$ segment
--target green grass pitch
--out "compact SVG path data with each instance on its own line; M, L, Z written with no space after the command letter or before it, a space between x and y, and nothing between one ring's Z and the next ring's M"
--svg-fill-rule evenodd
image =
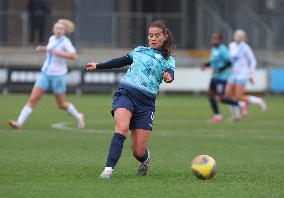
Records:
M98 177L104 166L109 144L113 131L113 122L110 112L112 95L85 95L80 97L68 95L68 100L74 103L86 115L86 129L81 131L76 130L74 120L64 112L57 109L53 96L47 94L35 109L32 115L27 122L24 129L18 132L8 128L7 119L17 117L29 95L0 95L0 197L6 198L13 197L58 197L62 198L91 197L206 197L284 197L283 187L284 181L284 97L267 97L268 111L264 114L255 106L250 107L249 115L242 121L238 123L207 124L206 120L211 116L206 97L197 96L160 96L157 101L157 111L155 117L155 126L149 143L152 159L148 176L142 178L135 175L138 163L132 156L130 148L130 138L125 142L124 151L112 178L108 180L100 180ZM199 154L207 154L215 158L217 162L217 174L212 180L202 181L192 176L190 168L192 159ZM222 106L222 112L225 117L229 116L227 106Z

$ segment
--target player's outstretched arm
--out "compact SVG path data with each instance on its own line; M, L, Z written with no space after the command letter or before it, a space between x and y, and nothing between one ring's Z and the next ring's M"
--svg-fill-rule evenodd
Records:
M90 71L98 69L108 69L119 68L124 66L131 65L133 62L132 58L128 55L127 56L119 57L121 58L116 58L104 63L99 63L91 62L86 64L85 67L86 70Z

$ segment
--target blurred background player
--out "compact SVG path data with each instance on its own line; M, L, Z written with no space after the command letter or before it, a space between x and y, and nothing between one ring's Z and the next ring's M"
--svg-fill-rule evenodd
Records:
M210 61L201 65L202 70L203 69L210 66L213 70L213 75L210 82L208 94L208 99L212 110L215 115L207 121L214 123L222 122L223 120L222 116L219 109L218 104L216 98L220 99L223 103L238 107L240 106L242 107L244 106L243 102L239 102L232 99L228 97L224 97L224 94L231 65L229 54L227 47L223 43L223 37L221 33L216 32L211 35L211 44Z
M128 134L128 130L131 130L132 142L132 149L134 157L141 163L138 169L138 175L143 176L147 174L150 157L150 153L147 149L148 138L152 129L155 109L155 103L157 94L159 87L163 80L167 83L171 83L174 78L175 61L171 54L175 47L172 35L162 20L153 22L150 26L148 36L149 47L140 46L136 48L126 56L112 60L108 62L99 64L92 62L86 65L86 70L104 69L119 68L127 65L131 65L126 74L121 81L119 86L113 98L112 112L115 120L115 132L110 145L109 152L105 168L99 178L110 178L115 167L121 155L124 141Z
M57 104L60 109L65 110L72 116L76 119L79 128L84 128L84 119L83 114L77 111L73 104L65 101L65 95L66 89L65 76L67 72L67 66L66 59L75 60L77 57L76 51L71 42L69 38L65 36L65 33L72 33L75 29L73 22L65 19L60 19L54 24L53 29L53 35L49 39L47 46L37 46L35 52L46 53L46 59L42 67L41 72L36 81L31 93L29 100L23 108L18 117L17 121L11 120L8 122L10 126L16 129L20 129L23 125L32 112L33 109L44 94L50 88L54 93Z
M240 100L244 101L248 104L255 104L259 106L264 112L266 109L266 104L263 99L255 96L249 95L244 94L246 85L248 81L253 84L254 82L253 78L253 74L257 65L255 56L250 46L246 43L247 39L246 32L240 29L235 31L234 38L234 42L230 43L229 48L230 57L232 64L232 69L229 77L227 87L226 85L225 97L230 97L236 100ZM241 116L239 108L235 106L231 106L230 109L232 113L234 120L239 120ZM244 111L243 114L247 114L247 111Z
M46 31L45 31L47 23L47 19L48 19L50 13L50 9L46 2L45 2L42 0L29 0L27 8L28 14L29 12L30 30L30 37L29 39L31 43L36 43L34 42L41 43L45 42L45 35Z

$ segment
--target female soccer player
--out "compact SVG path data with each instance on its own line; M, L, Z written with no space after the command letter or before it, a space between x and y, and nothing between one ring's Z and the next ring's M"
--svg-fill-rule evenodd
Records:
M225 96L234 98L236 100L241 100L246 102L246 103L259 105L264 112L266 109L266 105L263 99L258 97L244 94L246 84L249 81L254 84L253 76L256 66L256 61L255 56L250 46L246 42L247 39L245 31L241 30L236 30L234 37L234 41L229 46L229 51L232 64L233 65L231 73L229 77L227 86L226 87ZM241 116L238 107L234 106L231 109L233 116L234 120L239 120ZM245 115L248 112L244 112Z
M224 96L225 89L227 81L229 74L229 69L231 66L231 64L227 47L222 43L223 39L221 33L216 32L211 35L211 46L210 61L206 63L201 65L202 70L203 69L210 66L213 70L213 75L210 82L208 94L208 99L212 110L215 115L207 121L214 123L218 123L223 121L222 115L219 110L216 98L218 97L223 103L235 106L243 107L244 106L243 102L239 101L239 102L227 97L226 99Z
M121 81L119 86L113 98L112 111L115 122L115 132L112 139L104 171L101 173L100 178L110 178L115 167L121 155L124 141L128 134L128 130L131 130L132 142L132 149L134 157L141 163L138 169L138 175L142 176L147 174L150 157L150 153L147 149L148 138L152 129L155 109L155 102L159 86L163 80L167 83L171 83L174 78L175 61L171 54L175 46L171 33L163 21L158 20L153 22L149 27L148 38L149 47L140 46L136 48L124 57L114 59L108 62L99 64L94 62L89 63L85 66L87 70L104 69L118 68L124 66L131 65L126 74Z
M75 29L73 22L65 19L60 19L54 24L53 29L53 35L49 39L48 46L37 46L35 52L46 53L46 59L42 67L41 72L32 90L31 95L28 101L20 113L17 121L9 120L9 125L13 128L18 129L22 128L23 124L32 112L33 109L36 105L40 99L49 88L51 88L55 96L56 101L59 108L68 112L72 116L76 119L79 128L84 128L84 119L83 114L77 111L73 104L65 101L65 95L66 89L65 76L67 72L67 68L66 59L75 60L77 57L76 51L68 37L65 36L65 33L72 33Z

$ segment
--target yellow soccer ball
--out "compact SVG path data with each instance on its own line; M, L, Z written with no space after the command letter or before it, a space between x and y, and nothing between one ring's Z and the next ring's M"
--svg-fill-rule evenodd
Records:
M197 178L205 180L207 179L211 179L216 173L216 161L211 157L207 155L200 155L196 157L195 157L192 162L192 167L191 165L193 176L194 174Z

